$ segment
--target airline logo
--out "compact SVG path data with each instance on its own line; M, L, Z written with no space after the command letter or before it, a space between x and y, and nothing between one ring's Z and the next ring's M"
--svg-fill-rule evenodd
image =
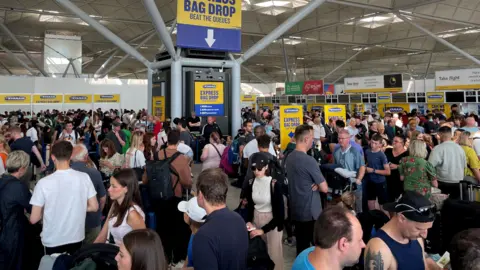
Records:
M429 94L428 99L443 99L443 95L430 95Z
M86 100L89 99L85 96L70 96L69 99L72 100Z
M40 98L43 99L54 99L58 96L54 95L41 95Z
M404 110L404 108L400 107L389 107L387 108L390 112L395 113L403 112Z
M113 95L100 95L100 98L105 99L110 99L114 97Z
M288 108L283 111L286 113L295 113L299 112L299 109L297 108Z
M378 96L378 99L383 100L391 99L390 98L390 96Z
M26 97L24 96L7 96L6 98L5 96L5 101L22 101L26 99Z
M340 112L343 110L340 108L329 108L329 112L333 112L332 113L336 112Z

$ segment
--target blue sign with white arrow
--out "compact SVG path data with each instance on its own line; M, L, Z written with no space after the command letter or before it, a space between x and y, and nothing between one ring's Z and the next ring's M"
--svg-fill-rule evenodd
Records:
M177 46L184 48L192 48L210 50L234 52L241 52L241 29L227 29L181 24L177 24Z

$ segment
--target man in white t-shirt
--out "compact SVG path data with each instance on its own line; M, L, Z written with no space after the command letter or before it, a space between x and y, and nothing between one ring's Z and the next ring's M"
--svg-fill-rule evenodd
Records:
M62 140L70 142L74 147L78 142L79 138L79 133L74 130L73 129L73 122L69 121L66 121L65 124L65 128L62 132L59 137L59 140Z
M243 149L243 157L244 159L248 159L252 154L259 152L258 143L256 139L254 139L247 143L246 145ZM263 126L256 126L254 130L255 137L258 137L266 134L265 129ZM270 142L269 151L269 153L273 155L273 156L277 156L273 146L273 142Z
M85 237L85 221L87 212L96 212L99 207L96 195L96 191L88 174L70 169L70 160L73 149L72 143L65 141L61 141L54 144L51 151L52 159L55 165L56 171L52 174L41 179L36 186L30 202L32 209L30 221L33 225L43 219L43 229L41 235L43 244L47 255L66 252L70 254L74 253L80 248Z

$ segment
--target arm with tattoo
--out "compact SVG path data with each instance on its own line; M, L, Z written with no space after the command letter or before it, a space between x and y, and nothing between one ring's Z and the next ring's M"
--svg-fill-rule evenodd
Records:
M383 241L377 238L372 238L369 242L365 250L364 263L364 270L385 270L389 269L392 262L392 255L390 251Z

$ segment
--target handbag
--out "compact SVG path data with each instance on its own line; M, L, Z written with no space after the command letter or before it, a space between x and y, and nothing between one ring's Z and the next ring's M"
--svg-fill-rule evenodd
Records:
M221 160L222 156L219 151L214 144L210 144L213 146L220 158Z

